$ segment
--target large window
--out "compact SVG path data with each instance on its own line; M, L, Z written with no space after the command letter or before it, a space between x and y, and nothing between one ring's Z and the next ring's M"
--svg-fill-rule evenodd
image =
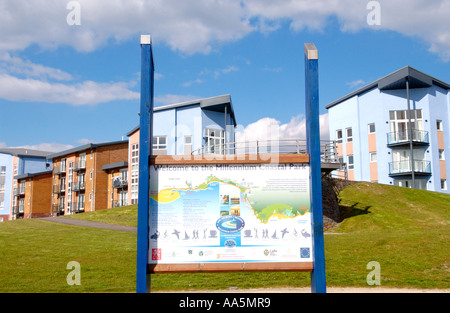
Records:
M210 128L205 128L206 134L206 145L207 149L206 152L210 154L223 154L224 149L225 133L223 130L214 129Z
M391 141L397 142L402 141L409 141L409 111L405 110L398 110L396 111L390 111L390 121ZM411 114L411 128L412 132L413 140L421 140L424 135L423 129L422 110L410 110Z

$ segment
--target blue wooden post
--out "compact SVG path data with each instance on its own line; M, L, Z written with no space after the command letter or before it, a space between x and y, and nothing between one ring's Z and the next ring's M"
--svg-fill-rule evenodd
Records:
M318 59L318 51L314 44L308 43L304 45L305 55L305 96L307 147L307 152L310 156L310 194L312 214L313 256L313 270L311 274L311 291L315 293L326 293L325 262L323 228L322 188L321 181L321 165L320 142L319 107Z
M139 154L139 165L138 216L137 239L136 293L143 293L150 292L150 276L147 271L148 266L149 240L149 182L150 178L149 171L149 163L152 152L152 144L153 108L154 74L154 67L150 35L141 35L141 85L140 108L140 131Z

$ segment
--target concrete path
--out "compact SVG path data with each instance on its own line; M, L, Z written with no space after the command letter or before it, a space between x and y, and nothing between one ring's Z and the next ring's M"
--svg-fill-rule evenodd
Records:
M118 225L103 223L89 221L74 219L75 218L62 217L60 216L58 217L39 218L42 220L52 222L65 224L83 227L88 227L113 230L133 232L137 232L137 227Z

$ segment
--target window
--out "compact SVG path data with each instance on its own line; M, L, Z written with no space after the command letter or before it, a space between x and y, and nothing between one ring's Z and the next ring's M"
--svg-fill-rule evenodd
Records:
M347 128L346 130L347 142L352 142L352 128Z
M336 133L336 139L338 144L344 142L342 141L343 133L342 135L342 130L337 130Z
M206 128L205 130L206 134L206 139L207 153L212 154L222 154L224 150L224 138L225 140L224 134L225 134L223 130L214 129L210 128Z
M354 160L353 155L349 156L348 157L348 169L354 169Z
M375 133L375 123L372 123L368 124L368 126L369 134L374 133Z
M444 150L439 150L439 160L445 160Z
M152 143L154 151L155 150L167 150L167 136L154 136L153 139L153 143Z
M447 190L447 188L446 179L441 179L441 189L443 190Z
M82 169L86 167L86 154L84 153L79 155L78 167Z
M64 172L66 171L66 160L65 158L61 160L61 171Z
M84 194L79 194L78 197L78 209L80 210L84 210L85 196Z
M128 181L128 170L126 169L121 169L120 172L120 179L123 181Z
M395 142L408 141L410 136L409 131L409 115L407 110L403 110L399 111L390 111L390 137L391 142ZM413 140L423 140L423 129L422 110L410 110L411 114L411 128L412 132Z
M131 151L131 204L137 204L138 202L138 189L139 167L139 145L137 144L132 144Z
M371 152L370 154L369 152L370 158L370 162L376 162L377 160L377 156L376 152Z
M190 155L192 152L192 137L191 135L188 135L184 136L184 154L186 155Z
M5 174L6 176L6 166L1 166L0 169L0 175L4 176Z
M441 120L437 120L436 122L437 130L438 130L442 131L443 129L442 121Z

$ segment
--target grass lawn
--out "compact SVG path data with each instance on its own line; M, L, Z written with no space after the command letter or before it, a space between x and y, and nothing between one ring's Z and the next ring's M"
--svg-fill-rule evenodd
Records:
M434 288L450 289L450 229L449 222L450 196L438 193L367 183L358 183L341 191L340 204L346 217L344 221L325 236L327 286L367 287L366 278L370 271L366 267L368 262L377 261L381 267L381 287ZM36 220L20 220L0 223L0 292L135 292L136 233L78 227ZM310 273L245 273L169 274L152 275L152 291L177 290L225 289L230 287L247 288L300 287L310 286ZM136 205L89 213L78 214L71 217L136 227ZM81 267L81 286L69 286L65 279L72 269L65 269L69 261L78 261Z

